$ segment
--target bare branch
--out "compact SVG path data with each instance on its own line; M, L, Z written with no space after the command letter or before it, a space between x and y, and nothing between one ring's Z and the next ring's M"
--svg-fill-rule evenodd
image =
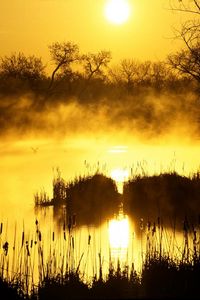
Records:
M200 1L198 0L189 1L187 0L178 0L169 5L172 7L168 10L174 11L186 13L198 15L200 14Z

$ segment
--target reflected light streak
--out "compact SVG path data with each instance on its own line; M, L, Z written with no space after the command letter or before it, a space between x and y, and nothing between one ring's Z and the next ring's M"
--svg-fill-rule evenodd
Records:
M109 241L111 249L112 250L124 250L128 249L129 239L129 224L128 217L123 214L124 213L119 213L119 215L113 219L109 221Z
M110 153L124 153L128 152L128 147L126 146L115 146L111 147L108 151Z

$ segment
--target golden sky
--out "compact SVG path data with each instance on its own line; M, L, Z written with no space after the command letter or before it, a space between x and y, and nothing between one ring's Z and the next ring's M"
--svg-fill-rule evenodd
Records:
M131 8L131 13L129 21L122 25L115 25L108 22L105 17L104 12L105 4L108 0L0 0L0 56L8 55L14 52L22 51L27 55L34 54L43 58L46 64L49 60L49 56L48 45L54 42L72 41L79 44L81 52L96 52L103 49L112 51L113 62L125 58L131 58L143 60L159 60L164 59L167 54L176 50L178 42L171 39L174 35L172 28L180 26L180 20L184 18L183 14L173 12L169 10L169 0L129 0Z

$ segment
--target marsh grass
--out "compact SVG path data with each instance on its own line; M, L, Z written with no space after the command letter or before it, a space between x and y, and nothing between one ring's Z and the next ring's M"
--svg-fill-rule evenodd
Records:
M43 234L40 229L39 223L36 219L34 239L26 240L27 236L25 230L22 232L20 242L15 244L13 248L1 237L1 263L0 268L1 272L0 277L0 295L4 295L4 299L120 299L137 299L142 298L146 299L155 298L194 298L200 296L200 288L199 284L200 272L199 229L192 226L187 219L184 220L182 234L182 244L177 251L172 252L164 243L165 237L167 233L162 225L162 221L158 218L156 222L144 224L141 228L145 241L145 249L141 274L134 268L134 264L123 263L118 260L116 265L110 258L108 273L103 275L101 252L99 255L99 267L90 279L81 268L83 256L88 252L91 245L91 237L88 236L87 248L77 260L75 253L77 246L73 230L63 224L63 233L58 241L57 234L53 231L51 234L51 240L46 250ZM37 269L38 278L34 274ZM89 260L89 254L86 259Z
M99 225L102 221L112 217L118 211L118 207L121 200L120 195L117 190L117 187L114 181L110 178L97 171L92 175L87 175L76 177L72 181L67 182L62 178L60 172L58 175L53 181L53 197L51 201L45 192L36 193L34 196L35 204L36 208L51 206L56 210L60 208L64 208L66 210L68 219L76 215L77 225ZM61 214L54 214L58 216Z
M178 230L182 230L182 225L185 215L195 226L199 221L200 209L199 202L200 198L199 194L200 186L200 176L198 172L187 177L174 172L162 173L158 175L154 175L150 176L146 175L142 175L133 176L124 185L123 200L125 212L135 220L141 218L146 222L156 220L158 215L163 220L165 227L171 228L175 226ZM136 228L139 232L139 221Z
M166 226L164 216L160 215L154 219L146 221L145 218L138 218L138 235L141 240L140 249L132 249L132 251L139 251L142 257L141 264L141 272L135 269L134 262L117 260L117 264L108 254L109 259L107 273L104 268L104 258L102 253L95 243L95 238L89 232L83 253L80 251L79 240L76 234L77 217L73 214L64 218L60 232L50 229L48 241L37 219L35 223L35 229L33 233L27 232L24 224L20 235L16 223L12 241L8 240L7 228L9 224L0 223L0 293L1 299L113 299L135 299L166 298L198 298L200 294L199 280L200 276L200 220L197 216L195 220L185 215L180 223L177 217L172 224L171 230ZM200 188L200 177L198 172L189 179L173 173L151 177L145 176L132 179L126 184L124 196L127 192L138 191L138 186L144 191L148 185L169 188L173 183L174 191L168 191L170 195L180 196L178 189L183 187L188 193L181 193L182 197L189 197L189 191ZM98 176L90 178L80 178L69 184L59 185L64 188L66 198L78 191L76 197L81 195L88 183L90 193L94 193L95 188L91 191L93 180L104 180L104 177ZM196 198L193 203L198 200L197 193L192 191ZM92 269L92 273L88 275L88 268ZM177 231L178 230L179 240L177 240ZM112 185L110 180L108 183Z

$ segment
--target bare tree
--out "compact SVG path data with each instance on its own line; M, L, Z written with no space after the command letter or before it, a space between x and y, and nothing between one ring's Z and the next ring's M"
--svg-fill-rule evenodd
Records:
M137 80L135 80L139 83L138 84L142 85L142 86L150 84L152 75L152 62L148 61L145 61L141 63L138 63Z
M197 42L198 43L200 36L200 17L199 19L200 13L200 0L176 0L171 3L171 9L174 11L181 12L190 16L185 22L181 24L181 28L176 30L177 34L176 37L181 39L185 44L185 46L189 49L187 50L191 50L194 45L195 47Z
M142 62L128 59L125 59L121 61L119 65L112 67L109 72L109 77L111 82L120 86L125 86L128 93L133 92L133 88L140 88L151 87L159 91L164 88L169 84L171 85L171 80L177 80L177 78L169 65L164 61L159 61L155 62L147 61Z
M18 54L15 53L10 56L6 56L2 58L1 57L1 62L0 66L1 74L6 77L12 77L18 79L31 81L35 81L43 78L45 74L44 75L44 70L45 68L41 60L41 58L38 58L34 56L26 56L22 53L18 53Z
M195 79L199 84L200 82L200 44L197 44L195 48L194 46L191 50L185 49L187 50L183 49L181 50L175 54L168 56L168 60L171 66L176 69L179 73L186 75L188 75Z
M49 89L51 88L54 82L55 76L58 71L62 68L64 68L68 70L68 73L71 72L71 63L80 59L79 54L79 49L78 45L71 42L64 42L62 43L56 42L52 44L49 47L51 57L54 62L56 66L52 73Z
M171 8L173 11L177 11L188 14L193 17L182 24L181 23L181 28L177 32L176 38L180 38L184 42L185 48L179 51L175 54L169 55L168 61L172 67L182 74L188 75L196 80L200 84L200 17L199 19L200 13L200 0L179 0L171 2Z
M111 69L110 72L111 79L115 81L116 83L120 83L125 84L126 88L128 92L131 92L134 86L135 85L139 84L143 84L147 79L149 75L149 71L150 69L151 63L147 61L143 63L138 62L132 59L123 59L117 67Z
M120 62L119 69L119 73L121 74L122 80L125 84L128 92L131 92L132 89L134 84L138 78L138 64L135 60L131 59L124 59Z
M96 54L92 53L87 54L82 56L83 61L83 65L88 82L92 77L96 76L101 77L105 76L104 75L104 69L107 68L108 65L111 59L111 55L110 51L108 51L102 50Z
M151 83L154 88L158 90L162 89L171 79L172 78L174 78L173 73L172 75L171 69L167 63L163 61L159 61L157 62L153 62L151 65Z

